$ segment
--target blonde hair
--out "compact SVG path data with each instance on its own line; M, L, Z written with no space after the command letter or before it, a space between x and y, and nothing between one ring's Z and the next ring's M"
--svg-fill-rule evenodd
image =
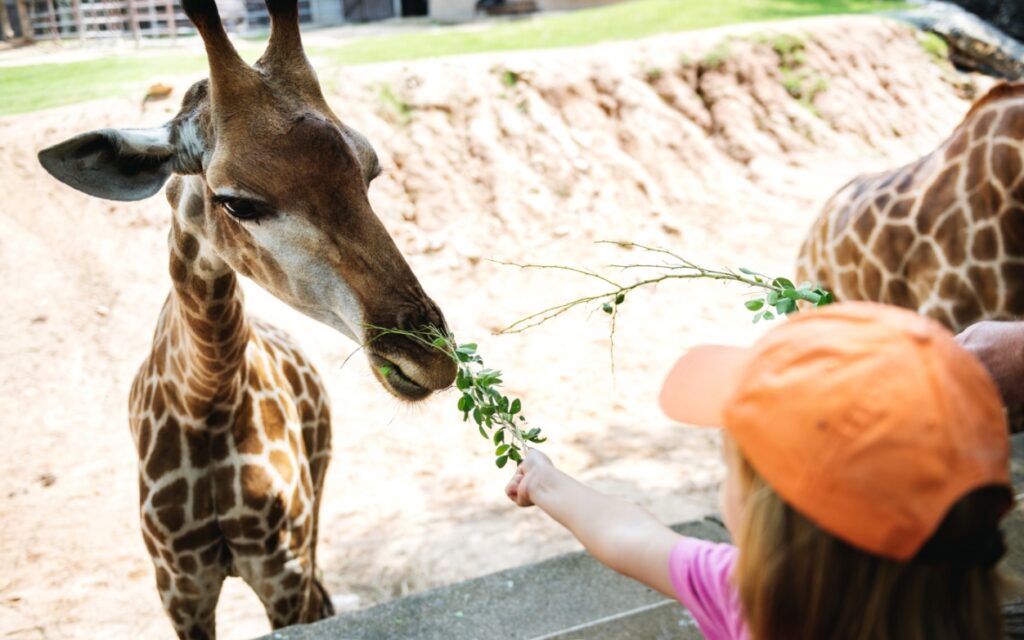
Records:
M863 552L825 532L785 503L760 477L737 449L745 507L738 540L739 552L734 576L751 636L756 640L955 640L1004 637L1000 598L1001 580L994 566L938 560L901 563ZM987 487L971 492L954 505L926 547L952 548L981 532L995 532L1012 499L1005 487Z

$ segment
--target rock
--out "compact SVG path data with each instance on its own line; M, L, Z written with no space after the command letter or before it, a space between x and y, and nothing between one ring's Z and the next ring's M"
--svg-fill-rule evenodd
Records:
M893 14L898 18L906 21L925 31L936 33L949 44L951 61L958 67L1011 80L1024 78L1024 44L976 15L953 4L942 2L932 2L921 8ZM972 4L1008 5L1017 3L986 2L979 0ZM971 4L971 0L962 0L961 4ZM1023 8L1010 10L1024 12Z
M955 4L983 19L1019 41L1024 41L1024 3L1004 0L950 0Z

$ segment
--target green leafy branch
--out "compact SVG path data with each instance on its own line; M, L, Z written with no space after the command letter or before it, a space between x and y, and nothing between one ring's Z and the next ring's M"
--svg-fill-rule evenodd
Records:
M567 271L598 280L609 286L607 291L570 300L547 308L520 319L504 328L498 333L519 333L549 321L581 305L600 304L603 311L612 317L612 350L614 346L615 320L629 293L639 288L651 286L670 280L715 280L742 284L755 290L757 296L745 301L746 308L754 313L753 322L772 319L800 311L797 302L803 301L815 306L824 306L835 301L831 293L808 282L797 286L789 279L782 277L770 277L746 268L733 269L712 269L701 266L669 250L630 242L601 241L597 244L611 244L626 249L639 249L662 260L656 263L616 264L609 267L624 271L643 269L655 271L655 275L630 283L621 283L604 274L586 269L561 265L539 264L499 263L524 269L542 269Z
M456 405L466 421L473 419L481 436L495 445L496 467L503 468L510 459L518 465L529 448L529 444L539 444L546 441L539 428L529 428L523 411L521 399L507 397L499 389L503 381L501 371L486 367L474 343L458 343L452 335L443 332L431 325L417 331L411 331L372 326L378 333L373 339L389 334L405 336L431 348L441 351L453 360L457 366L455 385L461 394ZM378 370L386 378L393 373L392 367L384 366Z

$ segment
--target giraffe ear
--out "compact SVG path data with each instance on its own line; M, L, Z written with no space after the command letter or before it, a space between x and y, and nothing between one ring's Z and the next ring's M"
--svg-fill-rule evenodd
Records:
M151 129L103 129L81 134L39 152L38 157L43 167L58 180L84 193L101 198L122 201L141 200L157 193L170 176L174 165L175 149L170 140L170 128L165 126Z

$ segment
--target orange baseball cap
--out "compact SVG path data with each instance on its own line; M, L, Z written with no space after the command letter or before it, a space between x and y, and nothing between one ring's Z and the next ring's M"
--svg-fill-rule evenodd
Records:
M694 425L725 427L755 470L786 502L830 534L872 554L901 561L910 560L931 537L951 507L971 490L990 485L1010 486L1008 430L999 392L979 361L955 343L952 334L937 323L913 312L880 304L859 302L837 304L801 313L775 327L752 347L698 346L681 358L669 373L659 399L669 418Z

